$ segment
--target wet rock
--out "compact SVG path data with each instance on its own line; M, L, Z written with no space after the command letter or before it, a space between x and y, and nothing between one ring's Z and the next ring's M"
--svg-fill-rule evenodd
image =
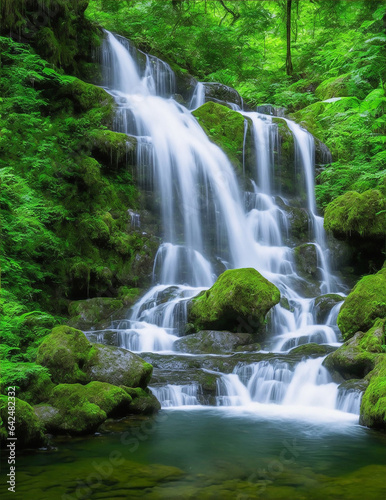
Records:
M256 334L262 329L266 315L270 309L280 301L280 293L276 286L271 283L253 268L227 270L220 276L212 287L191 300L188 309L188 322L194 324L196 331L205 330L225 330L235 332L246 332Z
M306 279L316 279L318 276L318 260L317 251L315 245L310 243L306 243L299 246L295 247L294 252L295 261L299 274Z
M344 297L336 294L327 294L317 297L314 301L314 313L316 320L317 324L325 324L326 321L331 310L335 305L344 300Z
M242 99L238 92L234 89L230 87L220 83L205 82L204 85L205 92L205 96L207 99L214 98L221 101L229 102L234 103L241 107L242 107Z
M176 351L197 354L203 354L205 353L218 354L235 351L239 346L246 346L253 343L253 335L246 333L235 333L220 331L202 331L195 334L186 336L178 340L173 344Z
M277 190L286 197L291 196L289 197L299 196L304 199L305 193L303 189L300 193L299 189L303 184L301 170L297 171L294 169L295 149L295 144L293 135L286 121L280 118L273 118L272 121L275 127L276 133L276 139L274 147L275 170L274 171L274 183Z

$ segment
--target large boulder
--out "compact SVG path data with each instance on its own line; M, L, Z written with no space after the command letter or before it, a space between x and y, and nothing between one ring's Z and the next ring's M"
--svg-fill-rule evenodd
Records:
M55 434L62 433L77 434L81 434L93 432L109 417L121 417L129 414L129 410L132 399L128 393L123 389L106 383L96 382L92 382L87 385L75 384L61 384L55 387L51 394L48 404L39 405L35 407L35 413L42 422L47 430Z
M242 346L248 351L253 346L255 350L259 350L259 346L253 344L254 340L252 335L248 333L236 333L220 331L202 331L195 334L188 335L176 341L173 346L176 351L194 354L220 354L228 352L233 352Z
M210 289L201 293L190 301L188 316L188 322L194 325L195 331L206 330L226 330L234 332L262 333L262 329L266 315L270 309L280 301L280 292L277 287L263 277L259 272L252 268L246 268L224 271Z
M96 344L91 357L85 368L86 373L90 380L105 382L116 385L121 385L129 387L138 387L145 388L149 382L152 374L152 366L137 355L122 348Z
M344 339L348 339L353 336L355 332L362 331L367 331L374 323L377 318L386 318L386 266L376 274L363 277L355 286L344 302L337 318L337 323L343 335Z
M365 333L359 331L334 352L329 355L325 360L323 364L331 373L336 380L342 379L349 380L355 378L362 378L373 370L375 361L379 354L383 352L383 345L385 341L385 320L378 320L373 327Z
M370 382L368 387L366 390L362 399L360 411L360 424L370 427L379 429L386 430L386 356L382 355L377 357L375 369L366 377Z
M239 113L228 108L228 107L209 101L194 111L193 114L197 119L211 141L218 145L227 155L235 167L241 172L243 164L244 125L245 117Z
M55 327L39 347L37 355L37 363L48 368L55 383L67 383L72 384L77 383L86 384L92 381L106 382L111 384L145 388L150 380L152 372L152 366L135 354L121 348L96 344L92 345L81 331L67 326Z
M15 406L9 406L9 400L7 396L0 395L0 418L2 422L2 425L0 433L0 441L3 446L12 442L7 440L8 437L17 437L16 448L24 448L41 446L45 444L44 429L43 425L36 416L32 407L27 403L15 397ZM10 417L15 417L15 430L10 429L9 425L10 423L8 419ZM10 408L14 408L14 414L10 413ZM14 431L14 435L8 433Z
M84 365L88 361L93 349L92 345L85 336L82 331L66 326L58 326L44 339L37 352L37 363L48 368L54 383L86 383L91 381L89 377L83 369Z
M386 219L385 215L386 205L386 197L378 190L369 190L361 194L354 191L350 191L338 197L329 204L326 209L324 219L324 226L326 230L332 231L335 237L343 239L347 238L352 239L354 236L369 239L374 239L384 242L386 235Z

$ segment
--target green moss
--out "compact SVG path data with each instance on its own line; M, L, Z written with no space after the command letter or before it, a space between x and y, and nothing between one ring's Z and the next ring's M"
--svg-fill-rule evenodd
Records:
M77 383L75 382L85 383L90 380L82 368L93 352L93 347L82 332L67 326L60 326L53 329L51 333L42 343L39 347L37 354L37 363L48 368L52 376L52 380L56 383Z
M69 305L69 313L71 317L70 321L70 325L77 328L88 329L99 324L103 320L109 319L114 313L123 308L123 301L118 299L103 297L97 297L92 299L71 302Z
M107 116L111 115L114 109L115 105L113 97L100 87L82 81L77 78L68 78L68 82L61 90L62 95L70 97L75 107L75 111L82 112L89 111L95 108L107 108L103 111Z
M242 170L242 157L244 137L244 124L245 118L239 113L219 104L209 101L194 111L193 114L210 139L221 148L227 155L233 164L240 170Z
M134 388L122 387L131 397L132 401L130 407L130 414L143 414L147 415L156 413L161 409L161 405L155 396L151 393L150 389Z
M290 351L290 354L293 354L305 356L322 356L326 355L326 346L325 346L318 344L312 343L307 344L301 345L295 348Z
M132 158L136 150L137 139L122 133L113 132L109 130L105 130L95 129L90 132L89 136L91 143L92 154L100 161L110 169L116 170L126 166L128 158Z
M386 430L386 355L381 355L377 357L375 369L369 374L367 378L370 379L370 383L362 399L360 413L360 423L369 427Z
M14 414L15 420L15 436L17 439L17 448L35 447L43 445L45 442L43 426L36 416L32 407L27 403L15 397L15 410ZM10 416L8 409L8 396L0 396L0 418L2 422L0 437L1 443L5 445L8 434L8 424L8 418Z
M324 364L333 374L337 373L346 380L353 378L362 378L374 369L374 364L381 353L384 352L385 336L385 320L377 320L372 328L365 333L361 332L356 333L354 336L326 358Z
M344 302L337 319L337 323L345 339L349 339L355 332L369 330L373 325L376 319L386 317L386 266L376 274L363 277L355 286Z
M271 283L253 268L227 270L220 275L215 284L208 290L200 294L192 300L188 316L188 321L193 324L196 330L225 330L242 332L244 331L256 333L262 327L266 315L270 309L280 301L280 293L276 286Z
M335 236L342 237L357 235L368 238L377 238L384 240L386 236L386 198L379 190L368 190L361 194L354 191L350 191L332 201L327 207L325 212L324 225L325 229L333 232Z
M5 394L6 388L10 386L16 386L19 398L30 404L35 404L47 400L54 385L51 380L48 370L40 365L33 363L16 363L3 360L1 363L1 392Z
M95 401L100 402L102 406L111 407L111 396L104 388L101 392L99 398L95 397L95 387L91 389L90 394L88 394L88 386L84 386L79 384L59 384L53 391L49 400L49 406L43 405L35 407L35 411L49 432L58 433L81 434L93 432L106 420L107 414ZM107 392L107 397L104 395Z

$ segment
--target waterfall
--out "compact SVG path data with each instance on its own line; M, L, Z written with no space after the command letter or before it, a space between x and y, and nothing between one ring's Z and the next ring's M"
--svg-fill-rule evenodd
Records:
M188 300L212 285L216 279L215 263L221 262L225 269L253 267L278 287L287 304L280 303L271 311L269 323L271 342L267 347L272 352L286 353L295 346L311 343L337 345L339 333L336 328L337 307L333 310L325 324L316 324L313 308L315 296L330 292L340 293L340 286L330 269L327 244L323 229L323 219L317 214L314 190L314 143L312 135L290 120L283 118L294 137L296 156L293 161L303 173L310 226L310 243L315 247L319 277L314 287L316 293L304 292L305 281L298 272L293 249L289 242L292 229L283 206L288 200L279 202L273 179L275 164L274 148L278 141L278 129L271 116L255 112L243 111L237 103L225 103L245 117L243 149L243 170L246 174L246 146L248 134L252 136L255 152L255 164L252 170L248 164L249 191L242 193L232 165L223 151L210 141L190 111L205 103L205 85L198 83L186 108L172 99L176 90L174 73L165 62L136 50L127 40L107 32L102 51L105 70L105 88L115 99L117 107L114 125L116 130L137 137L137 177L141 188L152 192L162 225L162 241L155 259L153 273L154 285L132 309L131 316L115 325L119 345L133 351L171 353L176 340L185 332ZM240 365L232 373L222 374L217 383L217 404L223 406L262 404L280 404L284 406L316 406L352 411L356 404L347 402L345 394L338 394L338 385L331 381L319 358L301 360L296 366L292 363L267 361ZM170 384L152 389L164 406L198 405L199 383L185 385Z

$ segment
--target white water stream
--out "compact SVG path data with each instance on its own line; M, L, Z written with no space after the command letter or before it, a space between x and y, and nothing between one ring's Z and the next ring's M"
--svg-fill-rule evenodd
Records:
M285 212L276 204L272 176L274 165L273 147L277 136L277 127L270 116L241 110L235 103L229 105L246 117L244 145L250 119L256 156L255 174L251 180L252 190L241 193L233 167L223 151L210 141L189 110L174 100L175 80L173 72L165 62L135 50L126 39L107 33L103 51L103 63L106 69L106 88L115 98L117 105L115 126L118 131L138 137L137 165L139 182L147 189L152 188L158 201L163 230L162 239L154 264L154 285L134 307L130 318L117 325L119 345L133 351L170 353L179 334L183 332L187 315L187 301L202 290L211 286L216 279L213 263L222 262L224 269L254 267L278 287L290 306L277 305L270 316L271 352L286 352L296 346L312 342L336 345L339 341L335 324L337 310L332 311L325 324L315 324L314 298L303 294L304 280L297 272L293 249L284 242L292 231ZM257 403L342 410L348 412L358 412L357 396L350 394L348 403L342 393L338 399L338 385L332 381L320 358L300 361L296 366L268 361L237 366L231 374L223 375L218 382L216 405L246 406ZM314 191L314 141L312 135L290 120L283 118L293 135L296 152L294 162L303 172L310 225L308 238L317 251L319 277L316 296L331 292L339 293L342 289L330 270L327 246L323 229L323 219L317 215ZM197 405L200 385L193 383L186 385L168 385L153 390L165 406ZM205 86L199 82L190 100L190 109L195 109L205 102Z

